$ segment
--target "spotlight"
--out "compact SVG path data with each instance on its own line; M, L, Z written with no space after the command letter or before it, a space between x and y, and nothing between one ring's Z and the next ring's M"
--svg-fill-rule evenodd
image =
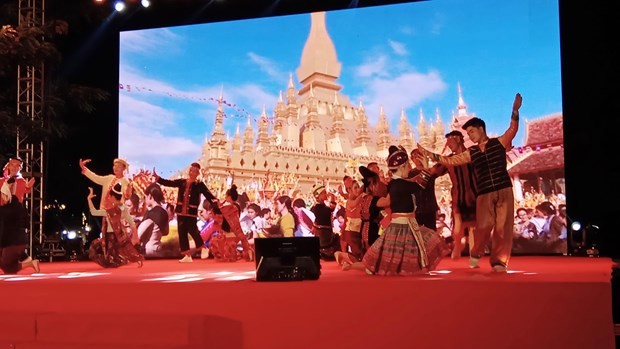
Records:
M578 221L573 221L571 225L571 229L576 232L580 230L581 228L582 227L580 222Z
M148 0L141 0L141 3L144 8L148 8L150 5L150 1Z
M126 6L124 2L120 1L119 1L115 3L114 7L117 12L122 12L125 8Z

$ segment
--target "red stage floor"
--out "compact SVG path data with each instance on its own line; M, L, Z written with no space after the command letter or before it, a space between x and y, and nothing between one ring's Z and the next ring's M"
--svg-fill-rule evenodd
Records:
M318 281L274 282L255 282L253 262L219 263L212 260L197 260L183 265L174 260L148 260L141 270L132 265L116 269L103 269L91 262L63 262L41 263L41 274L0 275L0 347L29 348L224 348L228 349L273 348L464 348L584 348L615 349L611 301L611 259L599 258L517 256L512 258L508 275L492 273L484 258L480 269L468 270L466 258L456 261L446 259L432 275L412 277L388 277L370 276L358 271L341 271L334 262L322 263L322 274Z

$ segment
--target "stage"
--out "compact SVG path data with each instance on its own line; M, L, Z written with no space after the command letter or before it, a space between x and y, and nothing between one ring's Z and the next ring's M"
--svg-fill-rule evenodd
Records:
M141 269L131 265L115 269L104 269L91 262L63 262L41 263L41 273L32 275L25 270L14 276L0 275L0 348L91 349L115 348L128 349L210 348L223 349L335 348L339 349L380 348L542 348L579 348L614 349L615 343L611 299L611 260L603 258L548 256L516 256L511 259L509 274L497 274L490 271L487 258L481 259L481 269L467 269L467 257L456 261L445 259L432 275L412 277L389 277L371 276L355 270L342 271L335 262L322 262L322 275L317 281L256 282L253 262L219 263L211 259L182 264L174 260L147 260Z

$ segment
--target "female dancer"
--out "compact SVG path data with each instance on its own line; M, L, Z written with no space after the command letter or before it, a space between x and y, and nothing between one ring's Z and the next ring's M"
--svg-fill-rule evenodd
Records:
M121 220L128 222L132 228L133 233L136 234L136 226L128 210L122 203L122 187L120 183L116 183L111 189L102 203L103 209L96 209L92 201L95 196L92 187L89 187L89 194L87 198L88 203L91 214L95 216L102 216L106 217L107 227L103 237L92 241L89 251L89 258L104 267L118 267L131 262L137 263L138 267L142 267L144 258L132 244L128 236L125 232Z
M402 147L390 146L387 162L393 178L388 184L388 196L390 200L391 218L389 225L381 235L364 255L362 262L349 264L353 268L365 270L368 274L385 275L412 275L426 273L436 268L441 259L451 251L436 231L418 225L414 214L415 210L414 195L424 189L429 175L423 173L410 179L405 179L411 169L407 153ZM343 264L346 270L347 265Z
M213 204L213 213L222 215L221 227L214 227L214 230L221 232L211 238L211 251L217 261L233 262L242 258L248 261L254 261L254 251L250 245L246 236L243 232L240 222L240 207L236 202L238 195L236 184L232 184L231 188L227 190L224 202L218 206ZM216 226L220 220L218 216L214 219ZM238 244L241 244L242 251L237 250Z

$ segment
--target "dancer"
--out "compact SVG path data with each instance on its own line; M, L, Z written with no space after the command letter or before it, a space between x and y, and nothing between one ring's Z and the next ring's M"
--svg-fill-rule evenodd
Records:
M369 274L380 275L413 275L425 273L434 270L443 257L448 254L449 250L443 239L436 231L418 225L414 215L415 209L414 195L418 194L424 189L429 177L423 173L413 178L407 178L411 167L406 150L401 147L390 146L387 162L389 169L392 173L392 178L388 185L388 194L391 210L391 219L387 228L364 255L362 262L356 263L343 262L343 269L352 268L364 270Z
M181 178L172 180L161 178L153 168L153 175L158 183L164 186L178 188L177 201L175 211L177 218L179 242L182 256L184 257L178 261L181 263L186 263L193 262L191 255L189 240L190 234L197 248L203 253L205 246L197 227L198 210L201 200L201 194L208 200L216 203L217 200L204 183L198 180L198 176L200 173L200 164L195 162L190 165L188 172L188 178Z
M130 263L137 263L138 267L142 267L144 258L135 247L125 232L122 222L123 219L131 224L131 228L135 233L136 227L127 208L123 204L122 184L116 183L111 189L102 203L104 209L96 209L92 201L95 196L93 192L93 188L89 186L89 193L87 197L88 204L91 214L95 216L101 216L106 218L107 226L102 238L97 239L92 242L89 249L89 258L98 264L106 268L118 267Z
M26 228L28 224L28 214L23 204L25 194L30 192L35 182L34 178L27 180L22 177L20 172L22 168L23 163L22 159L17 156L11 156L4 168L4 175L0 179L0 268L7 274L15 274L25 268L32 267L37 274L40 270L38 259L33 259L25 252L29 241L26 232Z
M111 189L116 183L120 183L122 188L121 191L123 194L123 202L130 197L130 181L124 176L129 167L128 163L124 159L116 158L113 162L112 174L104 175L99 175L88 169L86 165L91 162L91 159L79 159L79 165L84 176L85 176L94 183L100 185L102 188L100 201L96 208L103 209L103 203ZM87 239L86 245L90 245L91 241L99 237L103 232L107 231L105 217L103 217L101 224L101 232L97 231L96 229L92 230Z
M383 217L381 212L390 205L388 198L377 195L385 192L383 182L382 184L378 174L364 166L360 166L359 171L362 177L363 192L360 196L359 210L361 219L361 225L360 229L361 235L361 255L363 256L370 247L379 237L379 222ZM349 269L351 264L361 261L361 259L344 251L337 251L335 254L336 261L345 269Z
M451 256L452 259L458 259L462 255L464 246L463 241L464 237L468 237L469 241L468 244L470 251L473 246L474 233L476 222L476 192L474 171L471 163L460 165L448 166L448 172L452 183L451 192L452 228L453 248ZM467 149L464 144L464 138L462 133L457 130L453 130L445 135L446 141L446 145L452 152L451 157L462 153Z
M522 96L517 92L513 102L510 125L504 134L496 138L489 138L486 132L486 125L483 120L475 117L467 121L462 127L475 144L460 154L448 157L430 152L418 144L418 148L428 157L437 162L450 166L472 163L476 176L476 186L478 194L476 201L476 229L474 235L474 245L471 250L469 264L471 268L479 268L479 260L484 253L485 247L490 238L492 242L490 264L494 272L506 272L511 253L513 238L514 214L514 200L513 185L507 170L506 151L512 148L512 142L518 130L519 120L519 110L522 104Z
M322 259L331 261L335 260L334 253L340 249L339 237L333 232L332 221L332 217L334 209L333 205L328 206L325 203L328 198L327 192L324 185L319 185L314 188L313 192L316 202L311 209L315 216L312 232L314 236L318 236L320 241L320 255Z
M232 184L230 188L226 191L224 203L219 204L216 202L212 204L214 214L222 217L214 217L214 223L213 230L221 233L211 237L210 250L216 261L234 262L242 258L248 261L253 261L254 255L254 251L241 227L240 220L240 207L236 202L238 195L236 184ZM241 245L241 251L237 248Z
M423 172L424 171L429 178L426 187L416 197L416 212L415 210L416 221L421 225L425 226L430 229L437 230L437 214L439 210L439 207L437 203L435 191L435 182L437 178L443 175L447 172L447 168L440 164L436 164L430 167L427 166L426 159L417 148L411 151L411 158L415 166L410 172L408 177L413 177Z
M363 254L361 230L362 226L362 219L360 211L360 204L362 200L362 188L358 181L352 181L348 189L348 195L345 206L345 226L341 236L345 243L345 248L341 248L343 252L347 251L346 246L348 248L355 259L361 260Z

